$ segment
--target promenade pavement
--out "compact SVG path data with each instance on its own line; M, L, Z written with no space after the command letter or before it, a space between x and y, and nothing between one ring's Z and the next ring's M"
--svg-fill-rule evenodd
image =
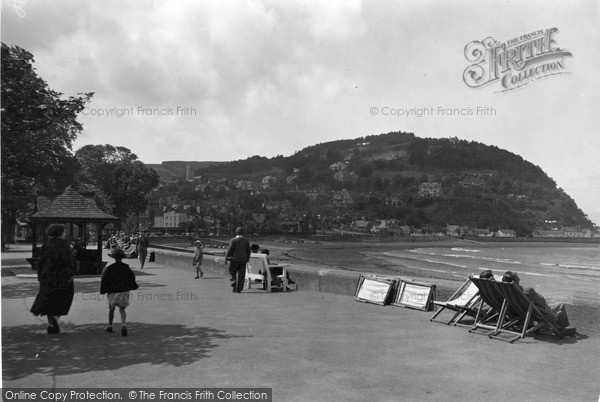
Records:
M466 327L455 327L429 322L431 312L356 302L349 296L301 290L269 294L256 290L234 294L223 270L208 263L204 278L195 280L191 265L189 270L150 263L141 271L137 260L124 260L134 268L140 289L131 293L131 304L127 311L129 335L123 338L119 332L119 313L115 314L115 333L105 333L108 311L106 298L98 294L100 277L77 277L75 281L76 294L69 316L61 318L61 334L47 335L45 317L35 317L28 311L37 292L37 280L30 275L11 275L19 272L28 274L23 259L29 255L28 248L14 246L2 256L2 387L42 387L46 388L181 387L271 387L275 401L342 401L465 400L598 401L600 394L600 340L596 333L562 340L549 336L521 340L513 344L468 332Z

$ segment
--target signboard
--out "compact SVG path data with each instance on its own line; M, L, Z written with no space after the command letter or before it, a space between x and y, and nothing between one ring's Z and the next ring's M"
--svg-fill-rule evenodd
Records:
M392 291L395 280L375 277L366 277L361 274L355 295L355 300L365 302L381 305L385 305Z
M395 302L392 304L399 306L412 308L426 311L430 310L435 289L435 285L412 282L408 282L402 281Z

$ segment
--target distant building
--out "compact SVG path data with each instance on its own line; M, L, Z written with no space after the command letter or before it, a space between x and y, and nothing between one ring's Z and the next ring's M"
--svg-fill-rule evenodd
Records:
M551 230L537 229L532 232L532 237L552 238L563 237L564 235L562 230Z
M401 225L398 229L401 236L410 236L411 232L411 230L410 226L406 225L402 226Z
M310 189L312 190L307 191L304 195L312 201L316 201L318 197L321 193L319 190L315 189Z
M587 229L583 229L571 227L565 227L564 230L565 237L574 238L582 238L591 237L591 233L592 232Z
M375 222L370 229L371 233L382 235L389 233L389 230L392 224L392 222L385 220L380 220L379 222Z
M458 184L465 188L476 189L481 189L485 188L486 184L487 183L483 180L478 178L471 178L458 182L460 183Z
M210 191L214 191L214 187L209 181L205 184L198 184L195 188L196 191L203 191L201 192Z
M476 237L492 237L493 235L493 233L488 229L483 229L471 228L469 231L469 236Z
M291 208L292 204L289 200L279 200L275 201L265 201L263 205L263 208L268 211L281 210L283 210Z
M333 203L336 204L344 204L342 205L352 204L353 200L349 192L345 189L342 189L344 190L334 192L333 197Z
M447 224L446 230L446 234L447 236L460 237L463 233L460 225L451 225Z
M169 211L163 213L163 216L155 216L154 221L154 227L174 228L178 228L182 222L188 222L188 214L181 212Z
M290 185L297 179L298 175L294 174L295 175L290 175L286 177L286 182L289 186Z
M498 237L505 237L503 238L512 237L516 237L516 233L514 230L506 229L501 229L496 232L495 231L495 236Z
M352 180L356 176L354 172L350 172L346 170L336 170L334 174L334 179L341 182L346 181Z
M353 222L352 221L351 227L355 229L356 231L365 233L369 231L373 224L369 221L363 220L358 220Z
M392 196L394 197L386 197L385 200L385 205L389 205L398 206L402 205L402 201L401 197L397 196Z
M240 180L236 183L236 188L244 190L252 190L255 186L253 182L252 181Z
M343 170L347 168L347 164L343 162L337 162L329 166L330 170L334 171L338 171Z
M277 178L273 176L268 175L268 176L263 177L261 182L262 182L263 187L266 186L268 186L275 183L277 180Z
M432 198L441 197L442 191L441 183L437 182L426 182L420 184L419 189L419 196L425 198Z
M553 238L591 238L595 236L595 233L589 229L583 229L568 227L560 229L550 230L537 229L532 232L532 237Z

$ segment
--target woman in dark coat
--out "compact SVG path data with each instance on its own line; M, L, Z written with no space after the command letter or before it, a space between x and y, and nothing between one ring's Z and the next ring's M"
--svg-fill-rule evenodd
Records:
M50 225L47 230L48 240L42 247L38 264L38 279L40 286L38 294L30 310L36 316L47 316L48 324L47 333L60 333L58 322L59 317L68 314L73 300L74 292L73 276L76 271L70 246L63 236L65 229L64 225Z

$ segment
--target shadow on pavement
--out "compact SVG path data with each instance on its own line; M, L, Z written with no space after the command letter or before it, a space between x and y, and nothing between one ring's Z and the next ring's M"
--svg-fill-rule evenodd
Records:
M70 375L95 371L112 370L132 365L143 364L160 365L166 367L187 365L209 356L210 350L220 346L218 341L249 336L229 335L221 330L205 327L191 327L169 324L128 323L129 336L125 337L120 336L120 326L117 315L113 333L105 333L105 324L65 325L61 334L53 335L46 334L46 327L42 325L25 325L2 328L3 380L14 380L34 374Z

